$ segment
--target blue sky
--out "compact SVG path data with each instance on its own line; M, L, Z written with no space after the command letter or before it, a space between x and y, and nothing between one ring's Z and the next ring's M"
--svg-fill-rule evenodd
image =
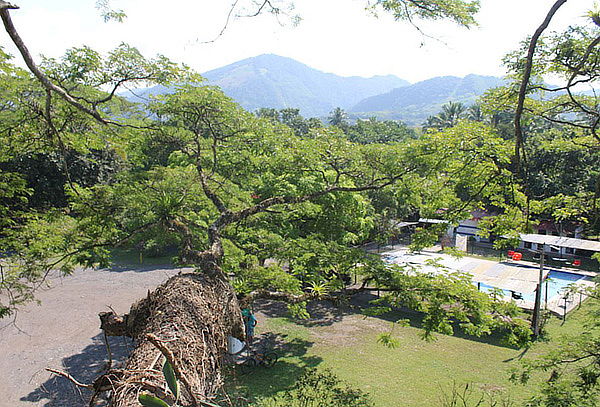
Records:
M304 19L296 28L289 24L282 26L270 16L234 20L223 36L213 43L202 43L215 37L223 26L231 0L169 0L113 0L114 6L125 10L129 18L123 23L104 23L95 9L95 0L12 0L22 8L12 13L15 23L34 55L60 56L68 47L87 45L105 52L122 42L136 46L146 55L163 54L178 62L183 62L202 72L245 58L264 53L272 53L293 58L321 70L347 76L353 75L368 76L380 74L394 74L412 82L442 75L463 76L470 73L501 76L504 72L500 62L503 55L516 48L522 39L532 34L555 0L482 0L482 9L478 17L479 27L467 30L448 22L424 22L419 26L436 40L425 37L408 24L394 21L388 15L376 19L364 11L366 0L296 0L296 12ZM585 11L592 7L593 0L575 0L567 3L559 12L550 28L557 30L570 24L582 22ZM10 53L16 54L5 33L1 33L0 42Z

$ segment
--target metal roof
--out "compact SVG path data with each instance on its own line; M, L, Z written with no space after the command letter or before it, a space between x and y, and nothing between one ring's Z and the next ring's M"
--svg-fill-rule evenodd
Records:
M447 224L451 223L447 220L437 219L419 218L419 223L441 224L443 224L441 223Z
M401 222L394 223L392 226L400 228L410 226L416 225L419 223L417 222L411 222L399 221Z
M600 252L600 242L596 241L565 237L535 234L520 234L521 241L539 244L543 244L561 247Z

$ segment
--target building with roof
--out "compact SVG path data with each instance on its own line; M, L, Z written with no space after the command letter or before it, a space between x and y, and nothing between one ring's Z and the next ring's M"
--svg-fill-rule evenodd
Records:
M520 234L521 242L519 246L521 248L536 251L544 251L545 253L554 254L560 257L589 257L593 254L600 251L600 241L595 241L569 237L538 234Z

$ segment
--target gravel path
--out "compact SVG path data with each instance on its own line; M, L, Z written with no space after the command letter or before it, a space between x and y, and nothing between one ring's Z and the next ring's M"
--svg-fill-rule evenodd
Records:
M148 291L178 272L190 270L157 266L145 268L118 267L106 270L77 271L73 276L51 280L49 289L39 292L37 296L41 304L32 303L21 309L17 316L16 325L7 325L10 321L0 319L0 406L26 406L71 407L87 405L77 389L67 379L52 376L44 368L49 367L66 371L81 382L90 383L105 366L107 356L103 336L99 328L98 313L112 308L118 313L126 313L133 302L146 295ZM115 360L123 360L131 347L131 343L122 338L109 339Z

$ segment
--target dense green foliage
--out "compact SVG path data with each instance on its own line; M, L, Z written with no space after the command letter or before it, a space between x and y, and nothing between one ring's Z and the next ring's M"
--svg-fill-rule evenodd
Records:
M591 311L583 323L583 333L577 334L567 334L555 339L560 343L555 350L543 356L523 362L521 368L515 370L511 379L516 382L527 383L533 375L540 371L545 372L545 380L541 386L539 394L532 398L530 405L544 407L556 406L573 407L577 406L586 407L596 406L600 401L600 325L598 318L600 307L600 291L597 287L586 292L591 296L589 307Z
M402 142L412 138L417 138L414 129L408 127L403 122L386 120L387 121L380 121L373 117L366 120L359 119L354 125L346 127L345 131L351 141L363 144L376 143L383 143Z
M351 125L341 107L332 110L325 128L318 120L304 119L298 109L261 109L256 116L245 111L215 86L205 86L202 77L159 56L151 61L124 43L105 57L87 47L70 49L61 60L47 59L40 66L45 75L68 92L71 99L45 87L0 51L0 209L2 260L0 264L0 318L31 298L50 272L71 273L76 266L94 267L109 264L111 248L125 246L156 254L171 248L180 264L207 265L207 258L219 263L214 269L230 274L240 295L249 295L258 290L273 291L290 300L295 314L305 316L305 300L345 291L353 274L387 292L370 312L384 312L403 307L419 312L426 339L436 332L452 335L457 327L469 335L481 336L500 331L509 345L522 346L529 342L527 323L519 318L516 307L476 290L467 275L440 270L432 272L386 266L378 257L367 255L356 247L370 240L386 240L393 219L438 216L455 223L477 208L499 213L481 223L489 234L514 236L542 220L584 223L588 235L599 233L600 170L598 156L600 116L595 95L577 93L577 85L593 84L599 75L597 12L588 26L573 27L543 39L534 56L534 81L527 89L523 136L513 141L509 123L516 103L515 84L491 91L467 112L461 103L478 94L490 81L471 76L459 81L464 93L427 122L428 131L419 138L401 123L371 119ZM567 340L565 347L543 359L528 364L518 377L525 382L532 370L552 370L550 378L532 404L540 406L592 406L598 403L600 370L597 323L592 321L586 334ZM384 10L400 20L449 19L469 27L480 3L451 0L389 0L368 2L372 10ZM340 385L332 375L311 373L273 405L291 405L300 400L321 405L370 405L364 394ZM171 86L171 90L153 98L143 109L117 96L117 90L122 84ZM524 47L505 58L511 79L518 83L524 72ZM418 87L407 87L364 101L357 106L381 106L381 101L414 95ZM434 243L442 231L432 227L415 237L414 248ZM103 2L97 3L106 19L122 19L125 15ZM548 73L562 78L564 86L550 89L542 80ZM380 342L394 347L393 335L382 334ZM411 97L412 106L419 109L420 98ZM439 94L455 89L448 84Z
M2 238L10 253L3 289L14 293L9 308L27 299L53 268L68 273L77 265L95 266L108 264L111 247L120 246L140 248L148 254L172 251L182 264L195 264L195 254L214 246L216 232L224 245L223 271L237 275L236 286L241 293L267 288L308 299L344 289L355 272L369 278L384 266L378 257L368 258L355 246L378 236L383 213L432 215L439 207L453 208L447 215L456 220L488 198L506 195L509 178L505 170L510 152L488 126L472 123L418 139L400 123L369 121L350 125L344 122L342 109L334 112L339 121L328 127L301 117L297 109L261 110L257 117L241 109L217 88L203 85L201 79L161 58L149 62L125 44L104 59L88 48L70 50L61 61L45 61L45 72L60 83L71 83L73 92L80 92L91 105L102 104L103 111L121 122L108 128L57 99L38 123L41 141L47 155L55 154L68 164L53 173L63 177L50 189L27 180L10 184L23 188L23 197L33 191L28 202L20 201L27 215L19 220L11 207L14 225ZM96 88L114 78L141 78L158 83L186 78L170 93L159 95L144 107L153 114L145 118L136 111L137 107ZM412 299L407 284L423 284L417 277L393 288L397 297L426 314L439 313L458 301L464 305L482 300L465 278L456 287L462 296L439 298L439 308L420 307ZM6 152L5 168L17 168L24 176L32 173L33 165L26 161L26 148ZM447 322L458 314L444 311L445 317L425 326L427 334L436 331L447 332ZM488 307L476 314L469 311L461 321L465 324L483 324L483 314L495 311ZM68 151L93 170L72 173ZM16 124L13 132L4 132L5 140L17 140L25 128ZM24 72L21 81L27 86L36 85ZM16 113L28 112L28 106L15 106ZM54 193L56 197L39 197L39 191ZM280 264L263 269L267 260ZM479 334L490 332L482 325Z
M353 388L339 379L330 370L323 370L311 369L302 375L296 382L292 388L273 397L260 400L256 404L252 404L258 407L369 407L374 405L367 394L357 389Z
M377 287L384 287L393 289L374 302L384 305L366 310L371 314L390 311L389 305L399 308L403 307L422 312L423 337L428 340L433 339L432 331L452 336L458 327L464 333L477 337L488 335L494 332L499 333L506 345L520 347L527 345L530 340L530 325L519 317L519 308L513 304L481 292L472 284L469 276L445 269L433 263L431 266L442 270L425 272L413 267L390 266L371 276ZM380 337L380 341L389 346L395 346L395 340L390 334L385 334Z
M256 111L256 116L269 119L274 122L278 122L287 126L292 129L297 136L307 136L311 129L317 129L323 126L320 120L316 118L305 119L300 113L300 109L288 108L279 110L271 108L261 108Z

